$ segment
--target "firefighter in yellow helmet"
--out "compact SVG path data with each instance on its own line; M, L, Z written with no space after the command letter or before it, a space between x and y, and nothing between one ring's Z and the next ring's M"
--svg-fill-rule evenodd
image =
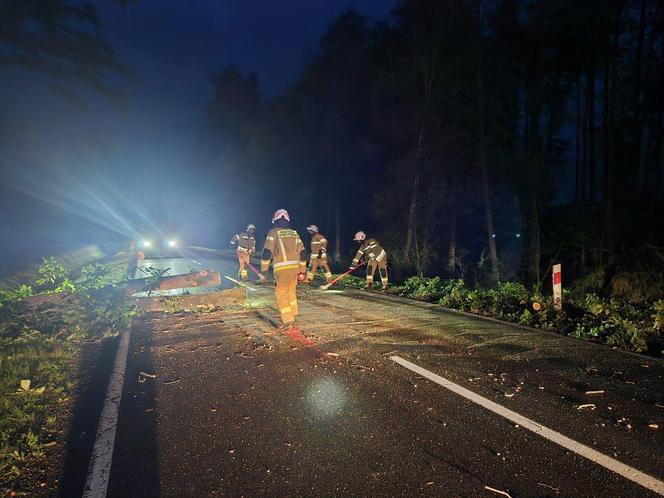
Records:
M268 232L261 257L261 271L266 273L272 261L273 274L276 286L275 291L276 303L282 318L282 324L281 329L287 329L294 325L295 318L298 314L298 306L296 294L296 288L298 280L304 280L306 265L306 251L304 245L297 232L290 228L290 217L286 209L279 209L274 214L272 221L274 227Z
M366 288L372 288L376 269L378 268L383 290L387 289L388 284L387 261L387 255L384 249L380 246L379 242L372 238L367 239L366 235L362 230L355 234L354 240L360 244L359 248L351 264L351 268L355 268L363 259L367 262L366 279Z
M313 280L319 267L324 271L327 283L329 283L332 279L332 274L329 267L327 259L327 240L324 235L320 233L316 225L311 225L306 229L311 235L311 245L310 268L307 274L305 282L310 284Z
M239 269L238 276L244 281L248 280L247 266L250 262L251 256L255 254L256 243L254 235L255 231L255 227L252 223L246 227L246 231L235 234L230 242L230 244L236 248L239 265Z

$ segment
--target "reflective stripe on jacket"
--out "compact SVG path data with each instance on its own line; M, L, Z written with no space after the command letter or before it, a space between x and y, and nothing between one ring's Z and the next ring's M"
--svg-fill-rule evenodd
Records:
M385 260L387 256L385 251L375 239L370 238L362 242L352 262L353 266L357 265L363 257L368 261L376 261L381 262Z
M317 258L320 253L323 258L327 256L327 240L324 235L318 233L312 234L311 245L311 254L312 258Z
M245 232L241 232L239 234L235 234L230 243L234 246L239 250L243 252L255 252L256 243L254 236L250 235Z
M288 269L299 269L300 272L304 272L306 268L306 253L304 249L304 245L297 232L290 228L273 228L268 232L263 251L263 254L269 254L270 259L262 259L261 264L262 268L266 270L272 260L273 271L277 272Z

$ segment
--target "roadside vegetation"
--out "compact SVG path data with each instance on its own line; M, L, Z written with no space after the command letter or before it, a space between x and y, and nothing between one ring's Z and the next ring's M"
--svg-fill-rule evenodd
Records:
M77 374L81 353L85 345L110 338L127 327L130 318L134 312L124 292L123 285L127 275L127 262L120 260L106 264L92 263L75 270L69 269L54 258L46 258L32 273L32 285L24 283L12 289L0 289L0 490L9 494L13 492L37 494L41 485L53 492L52 484L38 482L43 474L36 470L47 465L46 459L48 448L61 446L67 434L72 399L77 391ZM62 458L61 447L57 454Z
M594 293L568 291L564 293L563 311L556 311L553 306L552 298L536 290L531 292L523 284L516 282L500 282L494 288L469 287L460 279L446 279L415 276L407 279L403 284L390 287L389 293L439 304L445 307L551 331L579 338L602 343L630 351L657 356L664 354L664 300L658 300L651 304L614 298L603 298ZM343 280L343 286L350 288L363 288L364 278L350 276ZM381 285L375 282L375 289Z

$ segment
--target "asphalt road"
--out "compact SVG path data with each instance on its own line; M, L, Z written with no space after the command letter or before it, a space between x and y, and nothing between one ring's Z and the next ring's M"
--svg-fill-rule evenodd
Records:
M664 479L664 363L560 336L444 311L437 307L366 292L326 292L300 288L302 334L280 335L273 327L276 315L270 286L249 293L251 305L235 305L210 313L151 313L133 324L108 491L109 496L483 496L658 496L647 489L401 366L391 359L398 356L502 406L660 480Z
M144 278L148 275L145 271L150 267L157 269L169 270L164 275L171 276L185 274L202 270L218 271L222 276L222 284L220 288L225 289L234 287L237 285L223 276L228 276L234 279L238 280L238 263L233 251L222 251L199 247L187 247L178 254L173 254L158 258L150 255L145 259L138 261L134 278ZM154 295L166 295L181 294L182 290L155 292ZM202 287L201 289L188 288L187 292L194 293L210 291ZM259 280L254 272L249 270L249 282ZM260 261L254 258L252 265L260 272Z

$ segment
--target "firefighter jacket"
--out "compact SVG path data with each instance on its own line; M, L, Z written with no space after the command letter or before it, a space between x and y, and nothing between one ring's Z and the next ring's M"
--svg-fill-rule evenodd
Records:
M386 251L380 246L379 242L372 238L363 241L360 246L352 262L352 266L357 266L362 259L365 258L367 262L375 261L382 264L386 259Z
M303 274L306 269L306 251L303 243L297 232L290 228L282 228L274 227L268 232L261 258L261 271L267 271L272 260L273 272L296 269Z
M311 245L311 254L312 258L316 258L323 259L327 257L327 240L324 235L318 233L312 234Z
M249 234L245 232L241 232L241 233L234 235L230 243L240 252L247 252L251 254L255 253L256 242L254 236Z

